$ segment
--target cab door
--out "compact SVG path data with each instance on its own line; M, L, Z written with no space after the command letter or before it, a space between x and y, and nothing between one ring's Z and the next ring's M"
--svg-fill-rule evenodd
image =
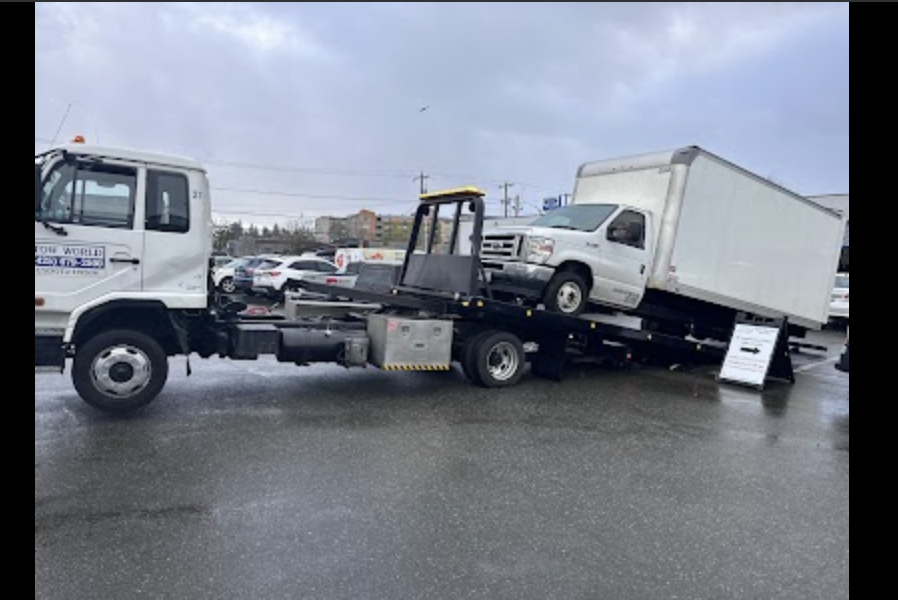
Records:
M136 225L137 199L143 195L139 168L131 164L105 160L81 161L70 159L53 164L44 176L35 215L35 296L41 298L42 307L35 311L36 328L65 328L70 313L112 296L140 292L142 284L143 232Z
M645 293L649 270L653 245L651 221L649 215L640 211L629 209L624 209L608 223L601 236L595 242L598 265L594 272L595 281L591 296L594 301L626 308L636 308L640 303Z

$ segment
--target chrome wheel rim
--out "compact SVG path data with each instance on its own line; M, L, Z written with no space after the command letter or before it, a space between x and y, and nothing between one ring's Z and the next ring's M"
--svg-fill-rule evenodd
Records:
M148 355L139 349L132 346L120 346L110 348L98 356L93 362L91 373L94 385L97 389L108 396L126 398L138 394L148 386L152 378L152 364Z
M508 342L501 342L491 349L487 358L487 367L490 375L494 380L502 382L510 380L517 373L520 363L520 357L514 345Z
M562 312L569 313L575 312L581 306L583 299L583 292L579 285L569 282L562 285L559 290L557 296L557 305Z

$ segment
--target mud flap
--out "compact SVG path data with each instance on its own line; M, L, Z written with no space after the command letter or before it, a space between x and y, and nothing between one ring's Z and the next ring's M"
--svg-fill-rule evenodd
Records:
M531 358L531 372L534 376L556 382L561 382L565 365L567 361L567 336L561 337L556 337L549 339L545 339L539 342L539 351Z

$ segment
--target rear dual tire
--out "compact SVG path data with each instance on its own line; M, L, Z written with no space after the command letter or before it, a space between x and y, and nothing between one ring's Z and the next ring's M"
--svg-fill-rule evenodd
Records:
M473 382L484 387L491 388L509 387L518 383L522 377L526 364L526 354L522 341L516 336L508 332L486 331L475 335L466 342L462 348L460 360L465 375Z

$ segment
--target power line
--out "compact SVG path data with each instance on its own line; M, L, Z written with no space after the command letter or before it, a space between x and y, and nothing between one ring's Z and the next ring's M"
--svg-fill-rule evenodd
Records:
M261 212L250 210L221 210L213 208L212 213L218 215L249 216L247 217L280 218L302 220L315 220L318 216L311 216L304 213ZM414 212L411 210L401 210L396 214L401 215L408 214L410 215ZM326 215L330 217L335 215Z
M314 200L326 200L363 203L372 206L384 206L398 204L417 206L417 201L410 201L408 197L398 198L363 196L348 196L258 189L211 186L210 190L238 194L251 194L263 196L275 196L289 198L304 198ZM208 160L204 163L237 168L267 171L302 172L325 174L391 177L405 177L412 172L383 172L296 167L253 165L226 161ZM419 188L422 194L427 192L426 182L436 176L421 171L413 180L420 183ZM516 184L507 182L499 187L505 189L505 198L497 200L503 203L507 214L512 201L508 196L508 189ZM223 214L242 214L254 216L284 216L293 217L294 215L269 214L232 211L214 211ZM51 139L36 135L34 138L36 143L52 143ZM527 184L517 184L526 187L537 187Z
M395 198L348 196L312 194L297 192L287 192L267 190L231 188L227 187L216 187L214 186L209 189L216 191L251 194L267 196L276 196L315 199L327 200L378 203L405 203L409 202L409 198Z
M415 176L415 171L409 170L373 170L345 168L312 167L279 165L268 165L216 159L202 159L203 164L241 170L251 170L269 172L296 173L315 175L334 176L387 178L404 179L414 175L414 181L418 181L423 172ZM432 173L426 175L426 179L455 180L477 181L480 177L447 173ZM519 183L521 187L547 191L550 187L526 183ZM34 142L51 144L56 142L49 138L35 135ZM495 184L502 184L494 180L486 183Z
M395 178L406 178L412 175L417 182L423 173L416 174L412 170L376 170L294 166L272 165L264 165L215 159L206 159L202 162L211 165L216 165L224 167L245 170L256 170L261 171L341 176ZM460 180L477 181L480 177L448 173L433 173L425 176L429 179L435 178L445 180ZM552 189L547 186L525 183L520 183L521 186L540 190ZM501 182L493 181L489 183L501 184Z
M283 166L250 164L219 160L207 159L202 162L210 165L214 165L243 170L253 170L274 172L301 173L323 175L348 176L371 177L400 178L406 178L414 174L414 171L380 171L356 169L346 169L315 167Z

